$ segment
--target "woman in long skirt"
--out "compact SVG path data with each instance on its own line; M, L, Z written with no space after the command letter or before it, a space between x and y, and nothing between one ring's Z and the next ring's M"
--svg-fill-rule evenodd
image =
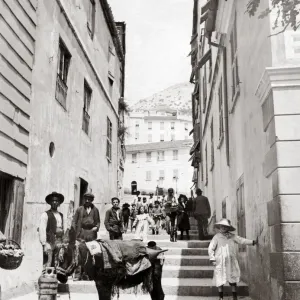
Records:
M182 232L181 233L180 239L183 240L183 233L185 230L187 237L188 241L190 237L189 236L190 224L189 217L187 209L187 204L188 200L186 196L184 195L180 195L178 199L178 230Z

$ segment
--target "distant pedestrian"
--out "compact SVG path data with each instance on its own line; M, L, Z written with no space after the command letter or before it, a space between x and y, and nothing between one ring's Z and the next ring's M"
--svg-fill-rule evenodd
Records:
M197 220L198 230L199 239L202 240L206 238L207 238L208 234L207 230L208 224L208 220L211 216L211 210L208 198L202 195L202 190L198 188L196 190L196 194L197 196L194 201L194 218Z
M43 271L47 267L54 267L55 263L54 259L57 251L57 247L59 243L62 243L62 241L64 230L63 213L58 212L58 208L64 201L64 197L61 193L54 192L46 196L45 200L51 207L50 209L42 213L40 221L40 225L38 229L39 234L40 242L43 248Z
M130 213L130 228L132 233L133 229L133 225L135 221L136 217L138 213L138 211L136 207L136 204L133 203L132 206Z
M152 216L151 216L153 219L155 224L155 228L152 229L152 233L158 235L159 233L160 228L161 224L161 220L163 216L163 212L161 207L159 201L156 200L154 203L155 203L154 207L151 213L152 213Z
M188 200L186 196L184 195L180 195L178 199L178 214L179 212L178 219L178 229L181 233L181 240L183 240L183 233L185 230L187 237L188 241L190 239L189 235L190 225L189 216L187 210L187 206Z
M143 198L139 197L138 196L136 204L136 208L139 209L142 205L142 199Z
M123 204L122 208L122 212L124 224L124 231L126 234L128 227L130 215L130 205L128 203L124 203L126 204Z
M168 196L165 202L164 208L164 212L166 216L166 229L168 234L170 234L170 241L173 242L177 242L177 225L178 217L177 219L178 213L178 202L174 196L174 189L169 187L168 192Z
M145 213L148 213L149 207L148 203L147 202L147 198L145 197L143 197L142 206L144 207Z
M123 218L121 210L119 206L120 204L120 200L116 197L115 197L111 200L112 204L112 208L106 211L105 219L104 224L106 228L109 233L110 240L123 240L124 227Z
M138 212L138 214L135 221L133 225L133 228L135 228L135 239L139 239L143 241L143 242L147 242L147 237L149 229L149 225L150 225L154 226L155 224L153 220L149 215L149 214L145 212L145 210L143 206L141 206Z
M138 199L140 196L140 191L137 191L135 196L134 199L133 203L137 204L138 200Z
M222 219L221 221L215 224L215 228L219 229L219 233L215 235L210 243L208 251L209 251L210 262L215 266L214 275L215 282L219 292L219 299L223 300L223 286L228 282L232 288L233 300L237 300L237 284L240 280L240 270L237 258L236 248L236 244L245 245L254 245L258 244L257 239L255 241L246 239L232 233L235 229L227 219Z
M153 195L154 197L154 195L155 194L151 193L149 195L149 202L148 200L149 204L155 204L153 203L154 201Z

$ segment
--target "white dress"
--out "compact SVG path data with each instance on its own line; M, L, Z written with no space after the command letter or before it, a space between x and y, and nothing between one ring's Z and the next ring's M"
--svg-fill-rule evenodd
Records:
M217 287L224 285L228 282L231 283L238 283L240 280L240 270L237 258L236 248L236 244L247 245L253 245L253 240L250 240L243 238L231 233L226 234L218 233L213 238L210 244L208 249L209 255L211 261L216 261L216 265L214 273L214 277L215 281Z
M144 213L144 214L137 215L137 216L134 222L133 227L137 226L136 227L135 235L135 239L140 239L144 242L147 242L147 236L149 229L149 225L150 223L153 227L155 224L153 220L149 215L149 214Z

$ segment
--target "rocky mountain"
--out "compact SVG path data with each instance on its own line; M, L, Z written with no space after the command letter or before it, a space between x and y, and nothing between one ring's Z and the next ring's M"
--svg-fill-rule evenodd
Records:
M194 85L190 83L182 83L170 87L164 90L144 99L140 100L131 106L130 109L135 111L137 110L142 111L146 111L156 109L162 109L177 110L183 114L191 115L192 111L191 95L194 89Z

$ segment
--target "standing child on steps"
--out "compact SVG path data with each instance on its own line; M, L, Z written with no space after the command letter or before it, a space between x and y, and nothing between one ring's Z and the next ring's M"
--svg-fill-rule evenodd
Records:
M215 266L214 276L219 292L219 299L223 300L223 286L228 282L232 288L233 300L237 300L237 284L240 280L240 270L237 258L236 249L236 244L245 245L256 245L258 241L250 240L237 236L231 232L236 230L227 219L222 219L222 220L214 225L220 231L213 238L209 246L208 250L211 263Z

